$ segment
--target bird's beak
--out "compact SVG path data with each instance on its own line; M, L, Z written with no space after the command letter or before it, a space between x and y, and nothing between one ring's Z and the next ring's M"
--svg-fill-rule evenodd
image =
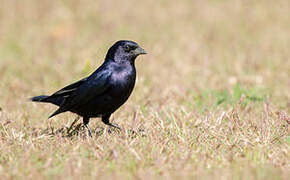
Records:
M135 53L136 55L147 54L147 53L143 48L139 47L135 49Z

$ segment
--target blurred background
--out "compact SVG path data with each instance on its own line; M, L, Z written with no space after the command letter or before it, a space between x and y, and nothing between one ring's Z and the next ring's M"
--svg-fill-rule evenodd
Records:
M246 96L243 102L243 112L248 122L258 122L264 111L264 103L270 104L273 111L281 111L290 112L290 32L290 1L284 0L273 1L269 0L183 0L179 1L167 0L148 0L144 1L132 0L124 1L102 0L60 0L56 1L46 0L0 0L0 118L2 122L9 123L10 133L23 132L27 135L33 134L35 128L45 129L50 126L59 128L72 122L72 114L68 113L47 121L48 115L56 108L51 105L43 105L27 102L28 97L43 94L50 94L63 87L90 74L102 63L108 49L116 41L126 39L135 41L147 51L148 55L138 57L136 63L138 76L134 92L126 104L113 115L117 123L123 127L129 127L132 123L133 114L137 115L138 122L147 128L158 127L153 124L159 122L157 116L170 124L170 113L180 115L179 122L194 123L201 115L218 113L227 111L236 105L243 94ZM289 154L283 154L282 149L277 144L276 148L281 150L278 160L269 160L274 173L273 177L282 172L287 178L287 170L281 161L289 159ZM12 169L21 166L14 165L13 157L4 170ZM5 149L10 146L8 141L1 145ZM22 154L14 152L15 157L22 158ZM27 166L36 167L29 160ZM95 120L91 126L95 127L95 123L103 124ZM275 162L281 162L276 170ZM249 140L254 144L256 137ZM158 138L167 137L159 134ZM206 165L198 169L203 170ZM160 133L165 131L155 130ZM226 163L222 167L228 167Z
M23 1L11 0L0 0L0 52L1 104L12 105L21 98L41 93L49 93L90 73L101 64L108 48L116 41L122 39L128 39L136 41L150 53L138 59L137 63L138 73L137 93L140 98L161 101L173 99L168 97L174 95L176 99L184 98L194 101L194 97L212 89L219 90L227 89L231 91L236 84L266 90L280 106L285 108L289 102L290 71L289 50L290 39L289 30L289 1L220 1L216 0L202 1L150 1L142 2L135 0L125 2L117 1L90 1L65 0L53 2L49 0L38 1L34 0Z
M203 94L212 94L212 90L223 93L224 89L231 93L237 84L248 91L260 91L253 95L258 99L266 94L270 94L273 101L283 108L289 108L290 65L289 56L290 37L289 32L289 1L254 1L250 0L236 1L221 1L217 0L201 1L150 1L142 2L135 0L130 0L125 3L120 1L92 1L63 0L53 2L49 0L38 1L34 0L23 1L11 0L0 0L0 66L1 90L0 97L2 106L13 105L22 98L42 93L50 93L61 87L93 72L102 62L108 48L116 41L122 39L128 39L136 41L147 50L150 54L137 59L138 80L134 98L138 99L156 101L156 102L185 100L194 105L196 98L205 98Z

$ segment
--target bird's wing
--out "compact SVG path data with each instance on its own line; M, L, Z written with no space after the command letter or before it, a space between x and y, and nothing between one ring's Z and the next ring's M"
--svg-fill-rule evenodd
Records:
M87 77L85 78L80 80L63 88L56 92L47 98L65 97L71 95L74 91L78 89L88 78Z
M112 73L109 71L100 71L97 73L92 75L74 91L71 95L67 97L61 106L61 109L65 110L69 110L71 108L76 106L80 106L86 103L91 99L105 92L109 86L109 79Z

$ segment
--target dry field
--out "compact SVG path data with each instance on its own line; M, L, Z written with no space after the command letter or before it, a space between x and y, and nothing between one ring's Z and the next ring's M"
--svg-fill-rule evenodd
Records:
M0 179L246 179L287 179L290 175L290 49L290 0L202 0L160 1L150 0L144 1L132 0L124 1L102 0L58 0L0 0ZM86 130L78 122L71 131L67 128L77 116L71 113L66 113L50 119L46 118L57 108L52 105L31 103L26 99L32 96L42 94L49 94L93 72L102 62L108 48L118 39L130 39L137 42L148 51L148 55L139 57L136 62L138 74L136 86L128 102L113 115L113 121L126 131L109 133L99 119L92 119L90 125L94 132L94 138L87 138Z

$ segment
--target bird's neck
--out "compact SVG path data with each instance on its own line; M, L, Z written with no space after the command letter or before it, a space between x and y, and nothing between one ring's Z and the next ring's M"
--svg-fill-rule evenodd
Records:
M117 63L121 65L130 65L135 67L135 61L136 57L130 57L132 58L128 57L117 57L113 58L106 58L105 62L106 61L111 61Z
M124 60L126 61L121 61L115 62L122 67L129 67L133 69L135 69L135 60Z

